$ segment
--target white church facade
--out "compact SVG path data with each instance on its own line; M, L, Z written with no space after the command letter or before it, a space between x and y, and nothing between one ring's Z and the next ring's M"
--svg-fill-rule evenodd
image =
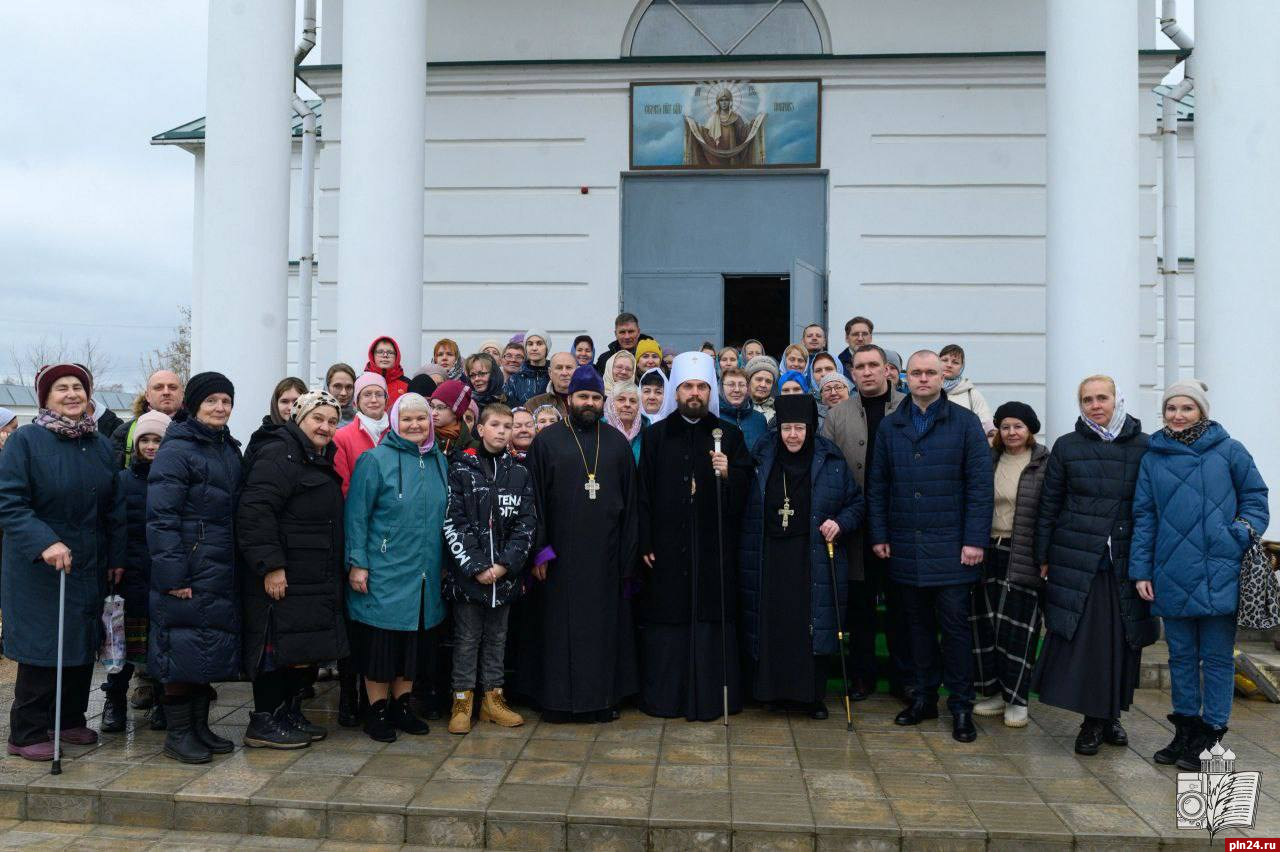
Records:
M253 375L247 399L258 400L286 370L318 379L334 360L360 365L374 335L398 337L410 372L443 336L474 352L481 340L544 327L559 346L587 332L603 347L620 308L638 313L643 330L681 349L758 337L794 341L804 324L822 322L837 349L849 316L871 316L877 342L901 352L959 342L968 354L967 372L993 404L1019 398L1046 414L1046 432L1059 435L1074 418L1074 383L1093 371L1116 375L1134 412L1152 429L1163 376L1160 100L1152 91L1185 54L1157 37L1157 0L590 0L386 0L377 4L320 0L319 48L295 71L317 97L319 135L314 176L314 286L300 283L301 122L291 110L295 26L293 3L211 4L207 117L154 138L193 152L197 184L193 365ZM1257 413L1235 383L1240 360L1266 354L1280 310L1254 216L1277 212L1275 151L1262 161L1240 137L1277 128L1248 100L1276 75L1248 22L1265 3L1199 4L1195 53L1196 117L1181 122L1179 363L1209 381L1217 415L1259 455L1265 477L1280 478L1275 438L1240 421ZM312 291L309 369L299 367L299 292ZM721 125L715 98L732 99Z

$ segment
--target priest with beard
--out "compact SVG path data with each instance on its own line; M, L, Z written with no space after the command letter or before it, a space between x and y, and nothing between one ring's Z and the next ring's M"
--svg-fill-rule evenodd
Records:
M632 575L637 558L636 478L634 456L625 436L603 422L603 380L590 364L575 369L567 391L568 418L538 432L525 459L535 482L538 530L532 574L536 582L521 605L523 634L516 690L536 700L547 722L609 722L619 717L615 705L638 688L631 606L624 598L624 582Z
M714 360L702 352L686 352L675 357L660 420L643 433L639 468L640 544L645 576L640 603L641 709L649 715L707 721L720 718L725 711L723 689L727 683L727 712L738 713L743 705L736 623L738 538L753 465L740 429L720 421ZM717 453L715 430L722 432Z

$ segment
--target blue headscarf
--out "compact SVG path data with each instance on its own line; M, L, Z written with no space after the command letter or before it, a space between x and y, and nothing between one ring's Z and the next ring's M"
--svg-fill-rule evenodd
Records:
M779 391L787 381L794 381L798 383L806 394L811 392L809 379L805 374L794 370L789 370L782 373L779 377L777 384Z

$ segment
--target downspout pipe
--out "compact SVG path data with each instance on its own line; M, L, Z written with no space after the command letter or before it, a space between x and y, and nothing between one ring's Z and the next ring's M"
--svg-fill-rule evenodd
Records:
M1184 78L1168 93L1162 96L1161 140L1162 144L1162 181L1163 185L1161 269L1164 300L1164 383L1166 387L1179 379L1180 355L1178 289L1177 281L1179 273L1178 228L1178 124L1177 103L1194 88L1191 51L1195 48L1192 39L1178 24L1176 14L1176 0L1162 0L1160 29L1181 50L1188 54L1184 60Z
M314 259L314 182L317 139L316 113L297 93L296 88L291 102L293 109L302 120L301 175L298 216L299 272L298 343L298 371L309 387L314 378L312 367L312 322ZM316 44L316 0L304 0L302 34L295 50L294 65L299 66Z

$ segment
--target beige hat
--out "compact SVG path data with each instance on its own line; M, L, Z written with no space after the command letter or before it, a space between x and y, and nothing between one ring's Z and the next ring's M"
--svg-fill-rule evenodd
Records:
M1162 395L1161 408L1163 410L1168 401L1173 397L1182 396L1192 399L1198 406L1204 419L1210 419L1210 408L1207 393L1208 389L1207 384L1200 380L1192 378L1175 382L1167 387Z

